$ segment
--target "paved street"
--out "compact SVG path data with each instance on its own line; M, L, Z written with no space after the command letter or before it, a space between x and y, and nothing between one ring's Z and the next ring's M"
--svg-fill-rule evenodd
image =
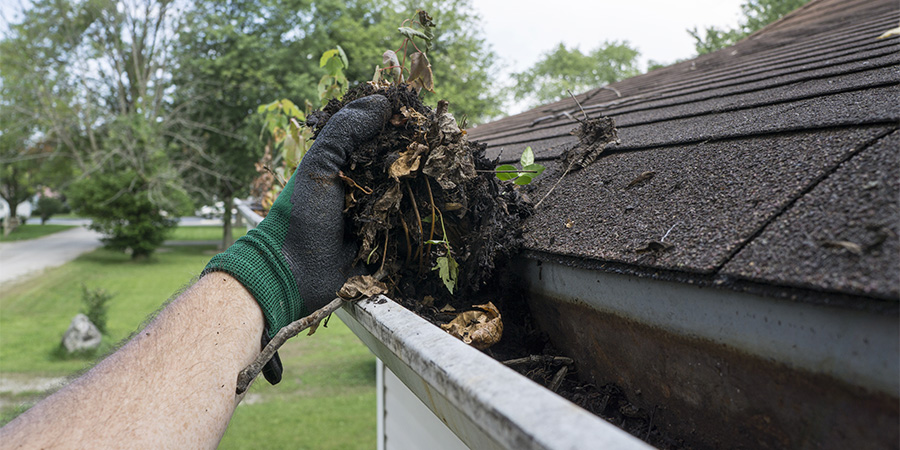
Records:
M42 271L47 268L59 266L74 259L83 253L93 250L102 245L99 240L100 234L82 227L78 227L36 239L16 242L0 243L0 285Z

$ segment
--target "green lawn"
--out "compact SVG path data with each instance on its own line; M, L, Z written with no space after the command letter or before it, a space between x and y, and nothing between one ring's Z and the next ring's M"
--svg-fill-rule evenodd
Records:
M146 261L134 262L126 255L102 249L84 255L72 262L44 273L38 282L24 282L5 287L0 294L0 378L21 380L72 375L92 365L89 359L60 359L55 351L70 320L80 309L81 284L106 289L114 294L108 313L109 338L104 345L107 349L130 334L171 295L191 281L215 252L214 246L174 246L163 248ZM335 317L326 328L321 328L313 337L297 337L280 350L285 368L283 383L272 387L260 378L239 407L222 444L222 448L374 448L376 423L374 377L374 358L345 325ZM34 400L39 393L0 394L0 423L5 423L22 411L17 404ZM204 239L197 229L177 236L187 240Z
M33 239L69 229L74 228L74 226L66 225L46 225L24 224L26 225L21 225L12 231L9 235L5 236L0 231L0 242L7 242Z
M190 241L205 240L222 240L222 226L180 226L171 231L167 239L172 240L186 240ZM233 227L233 238L236 239L246 234L246 227Z

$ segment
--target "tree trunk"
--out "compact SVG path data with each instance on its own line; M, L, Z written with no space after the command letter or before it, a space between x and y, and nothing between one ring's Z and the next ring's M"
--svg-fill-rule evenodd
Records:
M224 200L223 227L223 237L221 246L221 250L227 249L233 242L232 217L232 211L234 204L234 200L232 195L227 195Z

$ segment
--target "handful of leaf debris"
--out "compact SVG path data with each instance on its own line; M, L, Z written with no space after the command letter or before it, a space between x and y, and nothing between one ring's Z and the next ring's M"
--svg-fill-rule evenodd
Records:
M350 90L341 101L333 100L321 111L310 116L309 124L318 132L335 112L354 99L377 93L389 98L393 108L393 117L376 139L354 151L340 176L346 185L345 216L348 227L360 244L356 261L388 285L391 297L433 322L439 307L449 305L458 310L470 310L477 299L486 304L485 298L497 290L492 284L498 267L507 266L503 263L522 246L522 221L534 212L531 204L522 197L512 182L501 181L494 174L495 164L484 157L484 145L470 142L449 111L447 101L440 101L435 111L423 104L416 93L403 85L386 87L366 84ZM501 314L494 308L497 324Z

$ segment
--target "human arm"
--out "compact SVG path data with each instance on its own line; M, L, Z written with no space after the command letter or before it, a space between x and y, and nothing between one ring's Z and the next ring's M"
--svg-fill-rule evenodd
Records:
M262 223L221 254L211 260L199 282L164 308L145 330L134 336L126 345L73 383L45 400L0 430L0 446L14 448L102 448L145 447L208 448L217 445L241 396L235 395L238 372L257 356L265 326L271 336L282 327L314 311L330 301L350 273L356 245L344 235L343 216L344 188L337 174L352 149L375 136L390 116L390 105L383 96L370 96L350 103L332 117Z
M30 409L0 430L0 447L11 448L215 448L223 435L236 406L243 396L235 396L236 374L259 354L264 322L262 312L254 299L242 285L229 275L220 272L203 278L165 307L150 324L121 348L78 379Z

